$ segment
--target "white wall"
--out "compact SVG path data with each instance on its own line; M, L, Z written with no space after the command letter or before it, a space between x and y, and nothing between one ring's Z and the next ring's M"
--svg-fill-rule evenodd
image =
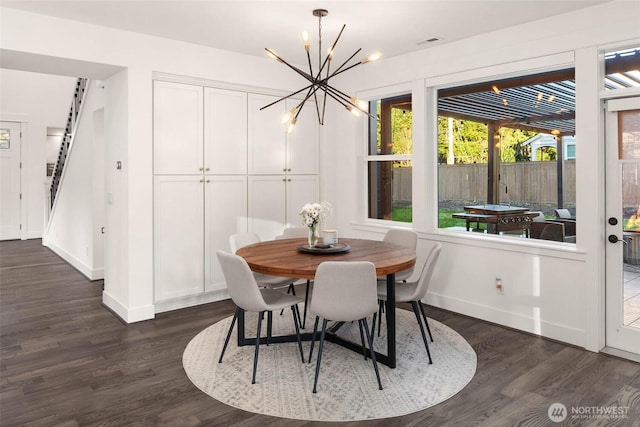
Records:
M44 197L46 174L47 127L65 128L76 79L68 77L4 69L0 69L0 120L26 122L26 133L23 133L22 147L23 177L22 185L23 203L23 238L40 238L43 232L44 216Z
M65 165L59 188L51 214L48 227L42 241L91 280L103 278L102 236L99 231L103 225L102 221L104 208L103 159L103 135L99 132L104 128L102 111L104 107L103 90L90 82L86 89L81 114L78 119L78 124Z

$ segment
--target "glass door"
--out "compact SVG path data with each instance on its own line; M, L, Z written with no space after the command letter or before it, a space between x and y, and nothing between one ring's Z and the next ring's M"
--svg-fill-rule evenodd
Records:
M633 353L640 354L640 97L607 100L606 125L606 240L606 345L611 348Z

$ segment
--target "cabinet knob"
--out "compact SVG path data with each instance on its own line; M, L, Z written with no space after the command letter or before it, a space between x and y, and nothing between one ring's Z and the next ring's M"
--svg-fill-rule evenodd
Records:
M208 168L205 168L205 171L210 171L210 168L206 167Z
M212 181L208 179L207 178L206 183L210 183Z
M290 172L292 170L289 168L286 170Z
M286 172L288 170L285 168L283 168L283 172Z
M200 179L199 181L200 183L204 183L204 179Z
M199 171L203 171L204 169L205 168L201 167L200 166Z
M282 181L285 182L286 182L286 179L283 178Z
M287 179L288 182L291 182L291 179Z

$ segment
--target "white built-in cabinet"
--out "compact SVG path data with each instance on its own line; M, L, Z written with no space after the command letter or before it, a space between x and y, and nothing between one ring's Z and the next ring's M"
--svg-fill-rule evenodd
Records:
M318 149L318 122L316 110L311 102L304 106L300 114L293 134L287 135L281 120L282 116L297 105L296 100L286 100L261 111L260 108L277 100L274 96L250 94L248 99L249 111L248 143L249 149L249 230L256 232L263 240L271 239L280 234L285 226L298 226L302 224L298 212L305 203L318 201L319 191L318 172L319 168Z
M319 192L318 163L318 123L315 110L308 105L301 111L294 135L286 135L281 116L296 104L283 102L261 111L261 107L279 98L275 97L174 82L154 81L153 119L154 123L154 288L157 311L182 307L220 298L210 296L227 288L215 253L219 249L229 251L229 235L249 230L256 231L264 241L281 234L286 225L300 225L299 211L304 203L317 201Z
M175 83L156 81L154 85L154 286L156 302L197 295L226 288L215 253L217 249L229 250L229 235L247 230L247 179L246 175L247 129L247 93Z

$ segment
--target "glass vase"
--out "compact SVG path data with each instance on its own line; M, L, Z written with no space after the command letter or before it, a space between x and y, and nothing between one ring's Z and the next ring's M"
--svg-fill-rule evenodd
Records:
M308 227L309 231L308 238L308 245L310 248L314 248L318 242L318 226L319 225L315 224L313 225Z

